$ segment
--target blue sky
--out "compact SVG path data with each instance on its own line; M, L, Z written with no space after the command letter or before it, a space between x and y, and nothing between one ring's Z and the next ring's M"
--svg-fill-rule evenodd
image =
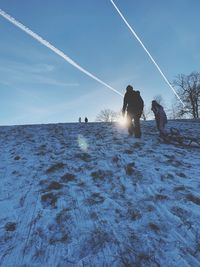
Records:
M119 16L109 0L50 0L46 1L36 0L32 1L22 0L15 1L11 0L0 0L0 8L47 40L83 67L111 86L124 94L126 86L131 83L135 89L140 91L147 107L154 96L160 94L163 98L168 108L173 101L174 95L146 54ZM77 122L79 117L88 117L89 121L94 121L100 110L107 108L118 111L122 108L122 98L110 90L84 74L0 16L0 125L61 122ZM200 0L170 0L166 1L158 0L151 1L147 0L134 1L128 0L115 0L116 4L130 24L142 40L167 77L171 81L180 73L188 74L193 71L199 71L200 65L200 55L199 51L200 35L199 27L200 21L199 15L200 5Z

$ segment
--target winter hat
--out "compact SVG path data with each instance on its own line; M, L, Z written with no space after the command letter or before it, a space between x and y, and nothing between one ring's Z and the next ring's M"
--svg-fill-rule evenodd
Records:
M127 93L129 91L133 91L133 87L130 85L128 85L126 89Z

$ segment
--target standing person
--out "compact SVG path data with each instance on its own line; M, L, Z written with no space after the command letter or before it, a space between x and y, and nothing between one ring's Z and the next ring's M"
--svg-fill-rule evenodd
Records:
M128 127L128 131L130 135L133 135L133 132L136 138L140 138L141 136L140 122L140 118L142 114L144 105L144 102L141 96L139 91L134 91L132 86L130 85L128 85L126 89L126 92L124 96L124 99L122 111L123 117L125 113L125 111L127 111ZM134 120L134 126L132 121L132 120Z
M79 117L79 123L81 123L81 117Z
M88 123L88 119L89 118L85 117L85 123Z
M167 117L165 112L162 106L155 100L152 101L152 106L151 110L152 110L155 116L155 118L158 131L159 129L160 135L161 136L165 136L167 133L167 129L166 131L165 127L167 123Z

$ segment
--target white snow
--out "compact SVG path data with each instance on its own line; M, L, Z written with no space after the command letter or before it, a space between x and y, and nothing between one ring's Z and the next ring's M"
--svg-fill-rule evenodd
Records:
M140 140L128 136L127 130L111 123L79 123L0 127L0 267L35 266L59 267L70 266L182 266L200 266L200 149L181 147L159 142L154 120L142 123L143 136ZM183 134L199 137L200 123L192 121L169 121L169 125L180 129Z

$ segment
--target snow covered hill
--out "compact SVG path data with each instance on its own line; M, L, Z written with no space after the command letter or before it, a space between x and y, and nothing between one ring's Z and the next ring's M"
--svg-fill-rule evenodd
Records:
M113 124L99 123L77 124L79 123L0 127L0 267L32 267L39 266L54 267L77 266L170 266L192 266L196 267L200 266L200 148L184 148L159 142L155 122L151 121L142 123L143 136L141 140L137 140L127 135L127 131ZM189 121L170 121L168 125L180 128L183 133L200 137L200 123Z

